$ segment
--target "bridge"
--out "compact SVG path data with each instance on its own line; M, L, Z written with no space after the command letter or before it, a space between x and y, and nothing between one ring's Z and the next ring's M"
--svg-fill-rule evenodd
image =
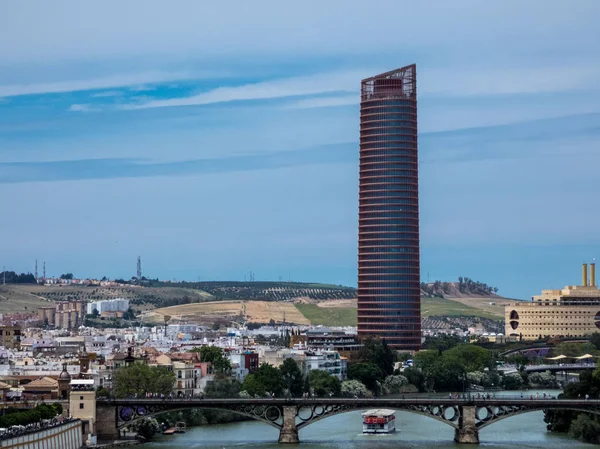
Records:
M113 441L119 438L120 430L142 419L173 411L198 408L228 411L263 422L279 429L279 443L299 443L298 431L315 422L340 413L377 408L384 408L419 414L442 422L455 428L455 442L479 444L479 430L500 420L524 413L543 410L571 410L592 413L600 415L600 400L526 399L518 397L500 397L493 399L478 399L472 396L454 399L446 398L422 398L417 397L402 399L311 398L267 399L159 399L97 399L96 408L96 431L99 441Z
M595 370L597 367L596 363L589 363L585 364L577 363L564 363L562 364L557 364L535 365L528 365L523 369L527 372L532 372L549 371L553 372L572 371L577 371L590 369L591 370Z

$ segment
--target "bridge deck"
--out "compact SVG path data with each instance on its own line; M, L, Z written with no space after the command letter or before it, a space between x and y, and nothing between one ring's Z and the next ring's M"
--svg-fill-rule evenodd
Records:
M179 406L187 408L196 407L200 408L205 407L224 405L273 405L286 406L345 405L362 406L366 408L381 407L391 407L395 404L410 405L481 405L543 407L555 408L564 407L585 407L600 406L600 400L535 398L531 399L518 396L511 397L481 398L471 397L454 399L429 397L385 398L366 399L348 398L303 398L243 399L239 398L225 399L214 398L192 399L96 399L99 404L119 406L140 406L163 405Z

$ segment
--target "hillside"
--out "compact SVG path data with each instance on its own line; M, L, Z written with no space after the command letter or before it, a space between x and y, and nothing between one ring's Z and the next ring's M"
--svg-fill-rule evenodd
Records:
M199 282L195 283L164 283L147 286L127 285L112 287L84 286L47 286L28 284L0 286L0 313L33 311L54 301L67 300L81 300L88 301L122 297L130 300L135 310L144 313L144 322L162 322L164 314L176 318L210 324L216 321L226 325L233 321L241 321L243 300L246 305L249 322L267 323L272 319L277 322L324 325L356 325L356 289L347 287L323 284L278 282ZM486 296L478 295L458 283L431 283L432 288L422 296L422 317L472 317L488 320L502 320L504 316L504 304L509 301L492 293ZM450 293L438 292L438 287ZM458 297L443 297L451 293ZM437 296L428 296L432 292Z
M161 308L148 311L143 314L145 322L162 322L165 315L176 321L189 321L209 325L215 322L229 326L233 322L241 322L243 318L243 307L246 306L246 316L249 323L268 323L271 319L277 323L307 324L333 326L356 326L356 299L344 300L284 302L262 301L214 301ZM497 309L486 309L482 300L476 304L480 307L473 307L458 300L423 297L421 303L421 312L424 320L445 321L449 327L466 326L470 323L484 322L488 327L503 320L504 312ZM503 324L499 323L498 328L503 328Z

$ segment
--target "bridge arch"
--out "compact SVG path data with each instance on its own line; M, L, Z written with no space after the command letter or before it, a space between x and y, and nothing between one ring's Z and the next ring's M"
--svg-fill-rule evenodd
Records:
M302 406L298 408L297 417L297 428L299 430L309 425L332 416L350 412L368 410L369 407L358 405L355 406L351 405L325 406L315 405L313 406ZM388 407L394 410L416 414L435 419L458 430L458 423L460 416L460 410L458 406L445 406L441 405L419 406L412 405L402 406L395 405ZM308 407L312 409L310 415L301 416ZM315 410L323 406L323 412ZM451 413L447 412L451 409Z
M117 417L116 428L120 430L136 423L144 419L155 417L168 413L197 409L202 410L227 411L238 415L247 417L267 424L281 430L283 418L283 411L280 406L275 405L257 406L246 406L230 407L208 406L194 404L193 406L165 407L121 406L117 410Z
M492 411L493 407L486 406L488 407L480 407L478 411L484 408L488 409L488 416L482 419L478 416L479 420L476 424L477 429L481 429L499 421L519 415L527 413L549 410L564 410L575 411L600 415L600 409L594 408L586 408L569 406L553 407L534 407L520 408L499 413Z

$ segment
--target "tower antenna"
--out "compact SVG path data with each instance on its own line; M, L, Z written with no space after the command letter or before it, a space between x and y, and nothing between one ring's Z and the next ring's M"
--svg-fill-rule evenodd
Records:
M46 269L45 260L43 263L43 279L45 282L46 278Z
M35 271L34 276L37 282L38 276L38 261L36 258L35 263Z

